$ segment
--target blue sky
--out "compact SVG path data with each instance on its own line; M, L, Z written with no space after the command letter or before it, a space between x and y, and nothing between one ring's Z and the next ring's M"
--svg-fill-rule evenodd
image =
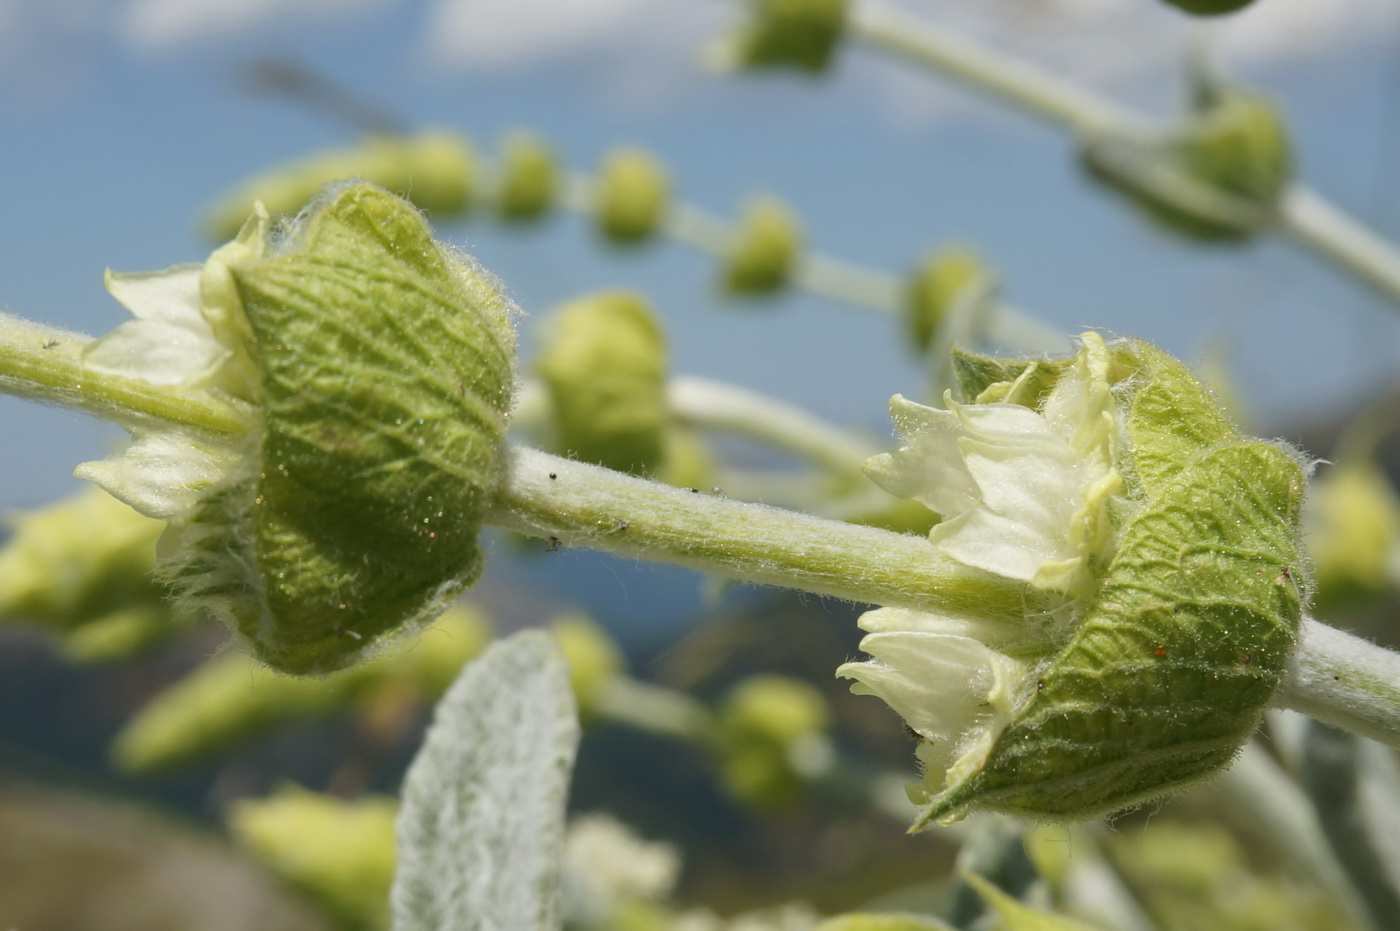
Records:
M299 62L417 126L437 123L469 133L488 152L504 129L527 126L551 138L574 167L586 170L616 141L646 145L666 159L686 200L728 216L753 192L773 191L799 209L814 248L891 272L902 272L932 245L955 240L974 244L1002 271L1008 300L1069 332L1091 326L1145 337L1191 359L1213 346L1228 353L1241 392L1264 424L1278 426L1357 402L1400 373L1400 313L1289 244L1273 239L1244 248L1211 250L1165 238L1084 181L1064 136L864 48L848 47L825 80L717 75L698 64L705 45L738 19L732 0L270 0L0 0L0 310L96 334L120 322L123 311L101 288L102 269L143 270L204 258L212 245L199 237L198 212L227 186L280 160L354 140L355 131L293 103L248 92L243 78L250 63L267 56ZM919 394L925 379L889 320L798 293L761 306L717 302L712 261L668 243L623 256L598 246L583 220L561 215L538 230L510 232L481 217L439 229L502 277L523 309L537 317L567 297L601 287L636 287L650 295L667 319L676 371L732 380L811 407L832 419L887 436L885 405L891 393ZM1231 70L1280 98L1296 129L1302 176L1313 186L1392 235L1400 229L1400 9L1384 0L1261 0L1220 35ZM1175 65L1190 38L1184 19L1154 0L910 0L904 4L1164 117L1173 112L1180 88ZM105 453L121 433L71 414L0 398L0 507L33 507L75 488L72 466Z

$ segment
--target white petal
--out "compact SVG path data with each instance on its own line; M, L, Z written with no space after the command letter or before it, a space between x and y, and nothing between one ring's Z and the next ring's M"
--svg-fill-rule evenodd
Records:
M214 341L207 325L198 328L167 321L130 321L120 325L88 346L83 355L84 365L96 371L140 379L155 385L192 384L209 375L229 353Z
M129 274L106 272L106 285L110 293L136 317L96 340L84 351L84 364L100 372L141 379L156 385L195 383L208 376L229 353L217 340L200 307L200 265L179 265L161 272Z
M122 451L107 459L83 463L74 470L74 475L94 482L116 497L147 516L168 520L189 514L205 490L222 480L229 472L231 453L202 447L194 437L176 431L142 434Z
M139 320L203 321L200 309L199 286L202 264L181 264L159 272L128 273L106 272L105 283L108 291Z

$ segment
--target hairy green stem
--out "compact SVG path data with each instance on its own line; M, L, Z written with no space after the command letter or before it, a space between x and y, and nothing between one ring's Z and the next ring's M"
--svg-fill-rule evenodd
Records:
M1290 671L1275 698L1275 705L1304 713L1316 719L1400 748L1400 654L1382 648L1353 635L1308 618L1304 624Z
M870 0L853 9L850 26L854 35L870 44L993 95L1033 115L1087 136L1103 134L1146 138L1156 130L1138 114L1102 96L1037 67L948 32L925 20ZM1400 251L1313 191L1295 183L1285 192L1280 203L1277 228L1344 271L1371 286L1393 302L1400 304Z
M83 365L82 352L90 337L0 314L0 391L31 400L79 409L134 429L175 422L210 433L236 433L248 429L248 419L233 406L219 402L203 392L183 392L133 379L92 371Z
M778 585L849 600L922 609L964 612L991 620L1018 621L1027 611L1025 586L989 573L973 571L935 552L926 539L733 500L698 490L669 486L516 446L509 451L508 479L487 519L490 523L568 546L581 546L713 572L747 582Z
M824 421L803 409L736 386L698 377L686 376L672 378L667 387L668 401L672 414L681 422L710 429L722 429L785 450L837 473L859 473L865 460L883 451L883 447Z

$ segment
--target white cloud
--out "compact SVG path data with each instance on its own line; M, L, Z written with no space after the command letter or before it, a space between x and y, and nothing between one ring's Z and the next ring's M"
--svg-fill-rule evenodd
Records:
M131 0L120 15L119 30L131 44L141 48L160 49L231 37L245 37L283 26L289 22L316 22L358 15L394 0Z

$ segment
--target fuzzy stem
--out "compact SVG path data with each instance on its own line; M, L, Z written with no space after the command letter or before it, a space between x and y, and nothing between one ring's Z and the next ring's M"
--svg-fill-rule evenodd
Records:
M83 365L82 352L91 339L85 335L34 323L0 313L0 391L31 400L76 408L133 429L177 423L212 433L237 433L248 429L248 420L235 408L200 392L186 392L166 386L155 386L143 381L96 372Z
M695 490L668 486L516 446L509 453L508 477L487 520L492 524L572 546L585 546L622 555L671 563L754 583L778 585L849 600L928 610L953 611L991 620L1016 621L1030 609L1024 584L972 569L938 554L924 538L818 518L801 513L737 501Z
M1275 705L1304 713L1316 719L1400 749L1400 655L1355 636L1309 618L1305 620L1290 670L1274 699Z
M881 447L853 433L831 425L800 408L733 385L693 376L672 378L667 388L668 401L672 414L681 422L712 429L723 429L790 452L834 472L859 474L865 460L883 451Z
M1039 68L946 31L930 23L873 0L867 0L853 11L850 26L855 37L998 97L1038 117L1085 136L1150 137L1155 128L1136 113L1108 99ZM1391 301L1400 304L1400 254L1393 243L1386 241L1307 188L1295 182L1284 193L1279 203L1277 228L1345 272L1373 287Z

